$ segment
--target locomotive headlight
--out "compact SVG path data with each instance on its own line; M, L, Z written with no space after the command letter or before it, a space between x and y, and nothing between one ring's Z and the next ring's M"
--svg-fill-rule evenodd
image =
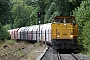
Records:
M66 25L65 23L64 25Z
M60 38L59 34L58 36L57 34L57 38Z
M73 38L73 35L70 35L70 38Z
M57 33L57 38L60 38L60 32Z

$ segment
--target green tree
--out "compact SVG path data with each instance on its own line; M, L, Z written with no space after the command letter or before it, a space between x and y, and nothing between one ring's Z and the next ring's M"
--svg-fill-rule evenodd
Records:
M79 6L82 0L78 0L80 1L76 0L72 1L74 0L64 0L66 1L62 0L51 0L53 1L49 0L46 0L44 4L45 4L46 7L45 10L46 13L44 17L44 21L46 22L48 22L46 21L51 22L55 16L60 15L62 14L68 16L66 15L70 15L70 13L75 7ZM74 3L77 2L79 3Z
M11 8L10 1L8 0L0 0L0 21L3 25L7 23L11 23L9 22L10 16L10 12Z
M10 16L10 9L11 9L10 5L11 7L10 2L9 0L0 0L0 41L3 40L7 39L9 36L10 36L5 27L2 26L8 23L11 23L9 22Z
M0 41L3 41L10 37L10 35L8 31L7 32L6 28L1 25L1 22L0 24Z
M13 27L16 28L28 25L31 25L27 22L30 22L31 18L30 20L30 14L32 13L33 9L33 7L31 6L27 6L24 2L23 0L18 0L20 1L15 0L17 1L14 1L13 7L11 13L12 11L12 17L14 21Z
M37 17L38 13L36 12L38 12L40 8L41 7L37 6L30 15L31 23L29 24L33 25L38 24L38 18Z
M84 51L85 49L87 51L90 47L90 18L89 21L86 21L85 24L84 28L83 26L82 38L83 39L82 42L84 47Z
M90 33L89 30L89 26L90 18L89 20L90 16L90 1L89 0L85 1L82 1L82 4L81 2L80 7L76 8L75 7L75 11L73 11L73 15L75 16L79 26L79 36L80 34L79 39L80 42L79 43L84 46L83 47L84 49L82 50L87 50L88 50L88 49L90 42L89 43L90 40L87 38L90 38L88 33Z

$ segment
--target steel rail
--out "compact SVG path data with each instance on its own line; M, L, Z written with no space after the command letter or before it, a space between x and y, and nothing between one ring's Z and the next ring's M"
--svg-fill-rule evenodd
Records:
M60 53L57 52L57 54L58 60L62 60Z
M77 60L80 60L80 58L79 58L73 53L70 54Z
M43 54L42 52L36 59L37 60L42 60L45 55L50 48L51 47L46 47L46 48L43 52L42 50Z

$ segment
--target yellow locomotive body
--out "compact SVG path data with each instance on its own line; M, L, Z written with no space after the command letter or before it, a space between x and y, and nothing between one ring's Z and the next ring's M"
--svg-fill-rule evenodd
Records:
M52 35L51 33L52 48L57 49L77 49L78 45L78 24L76 22L74 17L72 16L56 16L54 19L53 23L51 25L51 31Z

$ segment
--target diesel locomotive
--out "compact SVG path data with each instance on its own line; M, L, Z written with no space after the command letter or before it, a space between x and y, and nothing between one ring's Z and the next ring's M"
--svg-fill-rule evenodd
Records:
M65 49L63 50L68 49L74 49L74 50L78 49L78 24L77 24L74 16L56 16L53 21L51 25L51 34L52 48L55 49L63 49L61 50Z

